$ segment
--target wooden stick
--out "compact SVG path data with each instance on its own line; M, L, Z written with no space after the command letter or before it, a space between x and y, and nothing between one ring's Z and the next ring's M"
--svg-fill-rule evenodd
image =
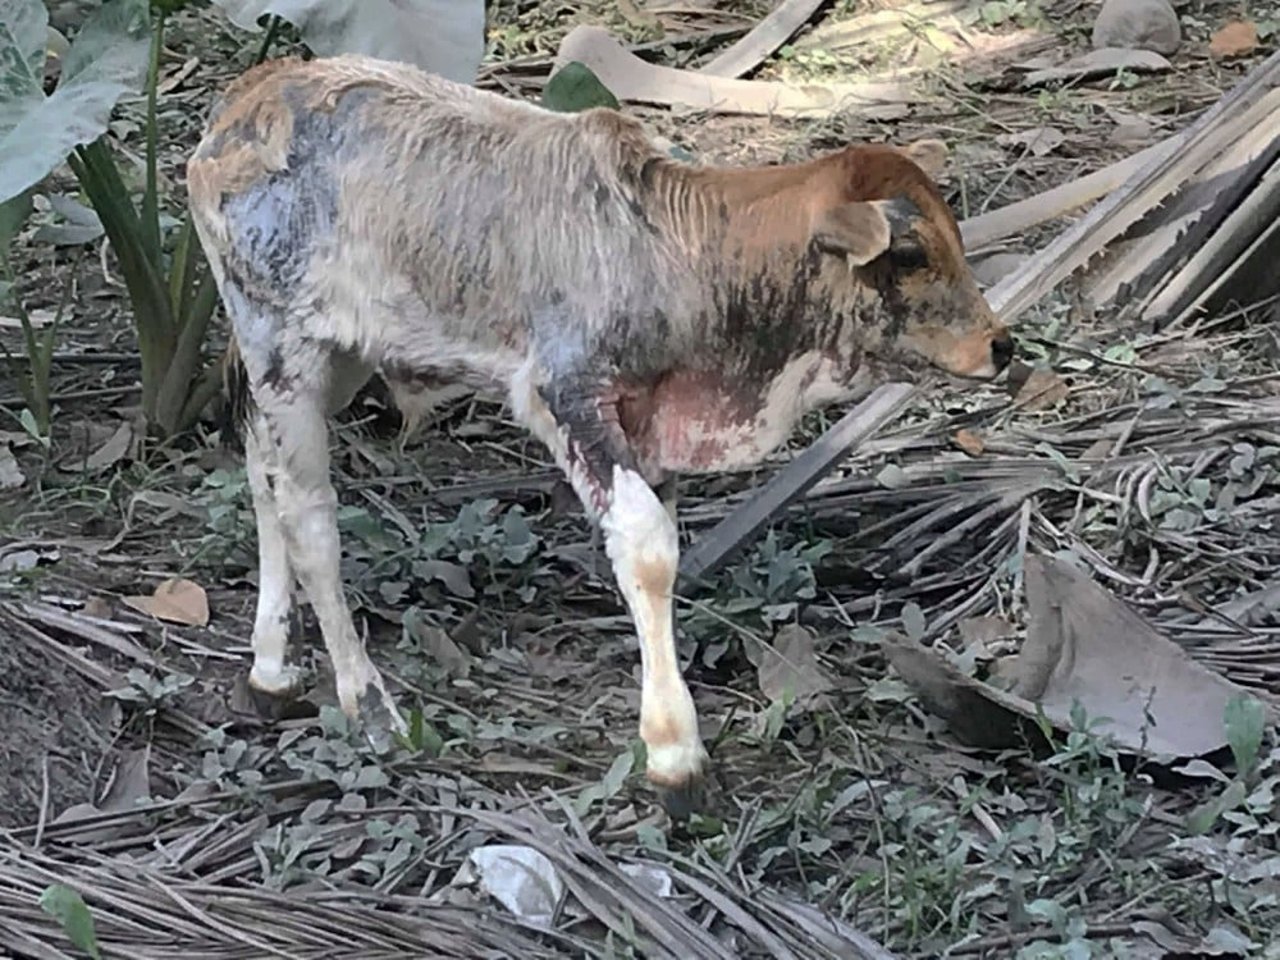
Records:
M730 78L740 78L753 70L793 36L813 15L824 0L786 0L758 23L752 30L699 69L699 73Z
M1224 279L1235 272L1240 257L1280 215L1280 160L1273 155L1260 158L1269 161L1267 170L1246 195L1215 227L1210 235L1201 242L1187 241L1188 248L1194 251L1182 267L1165 278L1163 284L1158 284L1141 308L1141 315L1158 329L1199 301L1206 292L1220 287ZM1250 297L1249 292L1237 291L1242 301Z
M960 226L967 254L972 254L1003 239L1020 234L1033 227L1062 216L1107 194L1121 185L1145 164L1157 158L1164 159L1178 149L1185 140L1185 133L1180 133L1151 146L1132 156L1073 181L1028 198L962 221Z
M648 63L628 51L607 30L583 23L568 33L560 44L556 58L556 71L572 60L579 61L591 69L618 100L708 110L718 113L799 117L827 116L843 110L856 110L861 116L898 116L908 109L913 95L906 84L892 82L834 83L796 85L766 81L733 79Z
M1173 154L1148 161L1119 188L1104 199L1044 249L987 293L991 307L1009 323L1133 224L1178 188L1220 148L1224 132L1241 113L1241 107L1263 97L1280 79L1280 50L1253 70L1247 78L1202 115L1187 130L1183 146Z
M1276 119L1280 106L1280 90L1273 89L1232 118L1230 136L1225 130L1217 152L1208 157L1189 177L1187 183L1167 202L1152 209L1109 250L1098 267L1091 269L1082 287L1096 308L1105 308L1122 297L1127 305L1147 295L1154 285L1173 274L1218 226L1260 172L1249 165L1269 162L1267 155L1274 150L1280 126Z
M690 580L697 580L713 574L743 545L786 507L810 489L844 457L850 448L867 439L901 413L917 389L913 384L893 382L881 386L846 414L811 445L797 456L751 497L698 540L683 556L679 575Z

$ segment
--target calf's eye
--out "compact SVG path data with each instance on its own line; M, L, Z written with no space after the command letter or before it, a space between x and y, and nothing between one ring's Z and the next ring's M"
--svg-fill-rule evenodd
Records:
M918 243L910 241L897 241L891 247L889 253L890 260L896 268L904 270L912 270L922 268L928 265L928 256L923 247Z

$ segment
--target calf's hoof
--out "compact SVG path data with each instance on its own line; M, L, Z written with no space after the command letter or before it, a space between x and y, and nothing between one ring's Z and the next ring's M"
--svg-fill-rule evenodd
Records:
M702 809L705 800L704 771L710 761L700 742L695 745L676 745L648 748L647 779L657 790L661 804L673 820L685 820L691 814Z
M705 798L705 780L700 776L688 780L677 786L659 785L658 790L659 800L664 810L673 821L685 821L694 813L699 812L704 808Z
M295 667L277 667L273 669L265 669L256 663L248 674L247 683L248 699L253 708L260 716L272 720L287 719L296 713L296 703L303 689L301 670Z
M344 713L355 722L370 744L380 753L391 748L395 734L406 735L408 728L394 702L381 680L378 678L367 683L358 694L339 695Z

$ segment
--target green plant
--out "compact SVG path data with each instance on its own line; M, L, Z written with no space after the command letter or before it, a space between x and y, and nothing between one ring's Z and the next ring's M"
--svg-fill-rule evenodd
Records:
M96 960L101 956L92 916L79 892L65 885L55 883L47 887L41 894L39 902L42 910L59 921L68 937L75 946L83 950Z
M17 279L9 253L12 238L31 209L31 192L26 191L0 205L0 307L9 302L20 321L28 364L25 372L7 347L3 348L13 381L19 385L26 407L18 419L23 428L46 448L52 415L50 389L50 380L56 332L67 304L65 295L53 319L42 334L37 334L35 325L16 289ZM63 289L66 295L71 289L69 285Z
M138 207L103 136L78 147L67 160L100 219L119 264L132 306L142 368L142 405L147 421L168 436L188 429L218 390L217 368L207 364L202 353L206 332L217 302L217 291L199 245L189 213L180 226L170 249L166 250L158 184L157 87L166 20L183 2L154 3L149 12L141 0L109 0L105 6L120 5L119 16L143 16L150 25L149 52L145 84L145 183Z
M21 199L45 176L66 159L93 207L116 257L130 299L141 359L143 410L149 422L166 436L188 428L218 388L216 370L206 364L202 352L205 333L216 304L216 290L188 217L168 244L158 188L157 85L166 18L186 0L148 3L144 0L108 0L87 19L63 61L58 86L48 98L42 93L48 16L40 0L3 0L4 21L13 27L0 38L0 60L10 64L0 96L0 201L15 203L10 213L26 215ZM104 134L116 101L141 86L145 94L145 170L141 197L137 204ZM48 367L56 323L39 342L23 320L31 371L28 397L38 425L48 425Z

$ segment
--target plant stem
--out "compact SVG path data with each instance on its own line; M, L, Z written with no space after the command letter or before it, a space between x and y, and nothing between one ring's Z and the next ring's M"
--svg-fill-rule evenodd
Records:
M166 16L163 9L158 9L154 23L146 85L147 98L146 129L146 181L142 212L142 234L143 248L157 274L162 273L158 199L158 141L157 118L158 79Z
M258 65L265 61L268 53L277 36L282 21L278 15L272 15L269 22L263 41L253 61L253 65Z

